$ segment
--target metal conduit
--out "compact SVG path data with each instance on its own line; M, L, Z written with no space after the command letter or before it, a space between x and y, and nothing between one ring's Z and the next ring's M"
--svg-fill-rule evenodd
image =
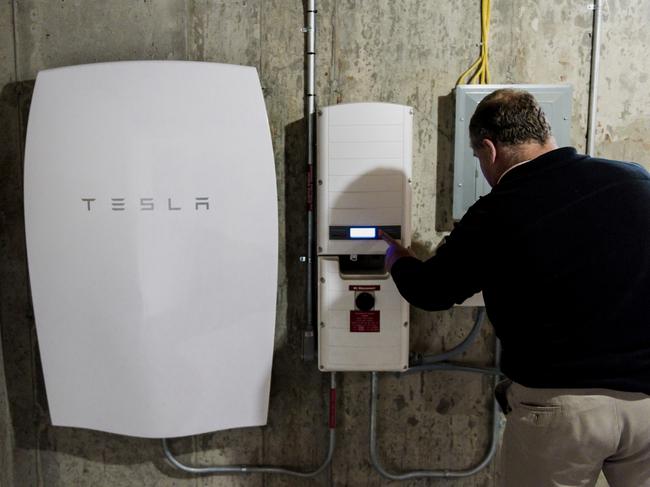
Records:
M492 405L492 430L490 446L484 458L476 466L463 470L416 470L398 473L392 473L386 470L380 462L377 444L377 413L378 391L378 372L372 372L371 377L370 429L370 456L371 464L380 475L391 480L406 480L419 477L438 478L462 478L476 474L491 462L496 452L501 421L497 402L493 398ZM431 364L414 368L418 370L430 370L434 369L445 370L452 370L490 374L494 374L494 387L498 383L500 376L499 367L500 343L496 339L495 350L495 369L458 366L451 364Z
M307 0L306 26L302 29L306 36L305 62L306 66L305 79L305 114L307 137L307 241L306 256L303 260L307 266L306 273L306 322L303 334L303 360L310 361L314 359L315 349L315 314L314 297L316 293L316 283L314 277L315 262L314 258L315 242L315 207L314 202L315 172L314 168L315 152L315 118L316 104L315 83L316 51L316 0Z
M597 102L598 84L600 60L600 30L602 15L602 0L595 0L593 6L594 13L593 18L592 45L591 62L589 95L588 110L587 139L587 155L594 156L595 134L596 124Z
M336 380L335 373L331 372L331 377L329 415L329 446L327 456L320 466L311 471L303 471L287 468L267 466L228 465L218 466L193 466L182 463L174 456L170 449L168 439L162 439L162 444L165 455L172 466L184 472L198 475L215 474L228 474L239 475L255 473L280 474L306 478L318 476L330 464L332 459L336 441L335 429L337 424L335 423L336 411L335 407L336 401Z
M467 350L471 344L475 341L484 322L485 316L485 307L479 307L477 313L475 322L467 337L458 345L448 351L439 354L425 355L418 359L413 361L412 366L416 367L422 364L432 364L432 363L444 361Z
M430 371L434 370L453 371L476 373L488 375L501 375L501 371L497 368L483 367L473 367L451 362L443 362L441 363L425 364L409 368L407 371L402 372L402 375L405 375L420 372Z

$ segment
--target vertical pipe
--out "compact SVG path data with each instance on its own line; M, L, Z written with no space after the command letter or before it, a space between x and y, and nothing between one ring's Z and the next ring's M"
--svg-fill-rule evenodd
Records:
M315 94L315 58L316 36L316 0L307 0L306 23L304 30L306 34L306 45L305 60L306 64L305 83L305 109L307 153L307 219L306 280L306 323L303 333L303 348L302 352L303 360L309 361L314 359L315 347L315 316L314 297L316 293L316 283L314 278L315 262L314 258L315 242L314 190L315 180L314 160L315 152L315 109L316 105Z
M602 15L602 0L594 0L593 8L594 12L593 17L592 45L591 64L588 114L587 137L587 154L593 156L594 152L597 104L597 94L599 73L600 57L600 31Z

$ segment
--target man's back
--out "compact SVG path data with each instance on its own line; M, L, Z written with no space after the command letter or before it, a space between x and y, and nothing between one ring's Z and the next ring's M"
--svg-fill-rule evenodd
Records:
M505 374L523 385L535 387L599 387L649 393L650 375L650 177L640 166L579 155L570 147L547 153L506 173L490 194L478 202L461 225L474 225L472 213L486 214L489 218L481 220L482 232L489 241L484 248L483 290L490 317L504 346L503 367Z

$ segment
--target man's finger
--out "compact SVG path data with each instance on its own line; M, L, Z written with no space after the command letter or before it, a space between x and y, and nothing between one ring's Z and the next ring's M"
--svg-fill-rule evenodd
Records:
M390 245L399 245L397 241L394 239L387 233L382 230L379 230L379 236Z

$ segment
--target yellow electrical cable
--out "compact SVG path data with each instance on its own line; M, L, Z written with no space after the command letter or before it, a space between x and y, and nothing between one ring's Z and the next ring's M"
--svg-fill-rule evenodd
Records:
M488 64L488 42L490 22L490 0L481 0L481 50L479 58L459 77L457 84L490 84L490 74ZM471 73L473 73L467 82L465 78Z

